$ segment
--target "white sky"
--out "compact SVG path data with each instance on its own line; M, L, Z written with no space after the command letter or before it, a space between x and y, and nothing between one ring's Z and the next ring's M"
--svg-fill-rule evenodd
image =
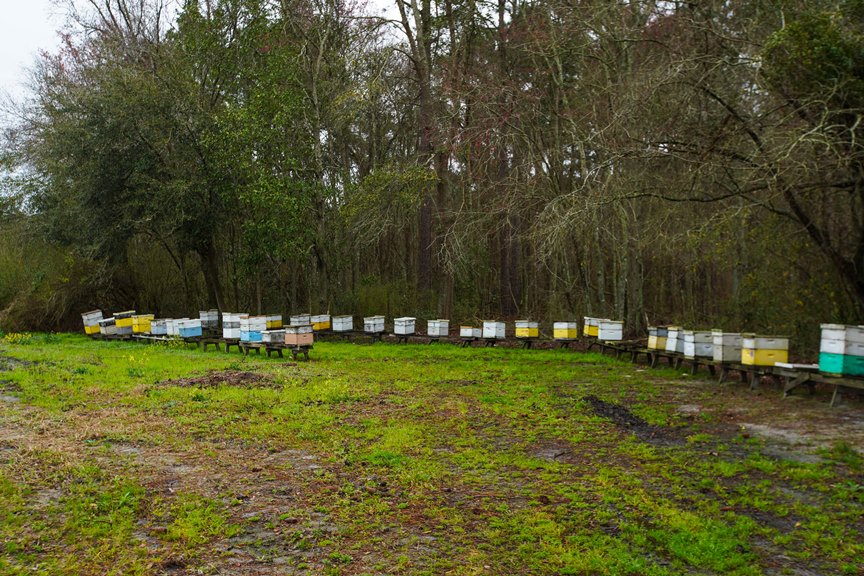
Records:
M5 93L17 98L25 93L26 68L31 67L41 49L54 51L60 42L56 32L63 24L64 18L59 9L49 0L0 0L0 14L4 14L0 21L0 93Z

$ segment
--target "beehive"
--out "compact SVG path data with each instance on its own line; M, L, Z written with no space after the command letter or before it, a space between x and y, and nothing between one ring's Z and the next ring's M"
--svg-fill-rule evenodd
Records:
M712 341L714 346L713 355L713 360L719 362L740 362L742 357L741 351L742 345L741 333L729 333L714 329L712 332Z
M515 334L516 338L524 339L525 338L537 338L539 335L539 323L537 322L525 320L517 320L515 323Z
M370 317L364 317L364 333L380 333L384 332L385 326L385 316L372 316Z
M86 335L100 334L100 327L99 323L103 318L102 310L93 310L95 311L86 312L81 315Z
M285 344L292 346L309 346L313 344L314 337L312 324L301 325L285 327L285 333L284 340Z
M300 326L311 325L311 316L308 312L304 314L293 315L289 318L291 326Z
M398 335L410 335L414 334L415 330L416 318L412 317L403 317L394 319L394 333Z
M180 337L180 324L182 321L189 320L189 318L182 318L180 319L168 319L166 322L167 335L173 337Z
M713 358L714 349L713 348L713 334L709 331L701 331L683 330L684 349L683 353L685 357L690 359L701 358Z
M743 365L766 366L772 366L778 362L788 362L788 351L789 341L787 337L769 336L761 336L753 334L742 334L742 352L741 361Z
M438 319L436 320L429 320L427 323L427 335L431 337L447 337L449 334L449 320L443 319Z
M677 352L679 336L680 336L683 346L683 334L681 334L683 330L682 328L675 326L669 326L667 329L667 337L665 349L668 352L674 353Z
M263 342L263 337L262 333L266 330L266 316L249 316L240 319L240 340L244 342Z
M588 317L584 317L583 335L586 337L598 337L599 331L599 318Z
M334 332L349 332L353 331L353 316L347 315L343 315L341 316L334 316L332 319L332 328Z
M199 317L201 324L202 329L217 329L219 322L219 314L218 310L214 309L203 311L199 311Z
M655 350L665 350L668 336L668 328L664 326L655 326L648 328L649 335L648 340L648 348Z
M150 333L155 336L163 336L167 335L167 325L168 319L155 319L151 321Z
M853 376L864 376L864 326L850 326L834 324L821 324L822 334L820 345L819 368L822 373Z
M283 327L283 320L282 315L278 314L272 314L266 316L266 324L267 330L276 330Z
M127 311L116 313L114 315L116 330L117 335L131 335L133 332L133 316L137 313L133 310Z
M201 337L203 333L203 321L198 317L197 319L189 319L178 321L178 326L179 336L182 338L192 338Z
M112 317L108 318L104 318L99 321L100 334L107 336L116 335L117 331L115 318Z
M553 338L556 340L574 340L578 338L578 322L572 321L559 321L553 323Z
M505 338L506 330L505 322L490 320L484 320L483 322L482 337L489 339L501 339Z
M322 315L315 315L311 317L311 323L314 331L323 331L331 329L331 317L327 313Z
M241 320L249 318L249 315L245 313L235 313L227 312L223 314L223 331L222 331L224 339L233 340L240 340L241 324Z
M274 344L279 343L279 344L284 343L286 329L282 329L266 330L261 332L262 338L262 342Z
M604 319L598 321L598 329L597 336L599 341L619 341L623 339L623 321L619 321Z
M138 315L132 317L133 323L133 334L149 334L151 331L151 323L154 319L154 315L150 314Z
M467 326L460 326L460 338L481 338L484 331L480 328L471 327Z

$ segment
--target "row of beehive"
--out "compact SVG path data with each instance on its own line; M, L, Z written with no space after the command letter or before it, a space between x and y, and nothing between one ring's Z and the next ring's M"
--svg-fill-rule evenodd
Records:
M200 319L154 319L153 315L135 315L134 311L119 313L112 318L103 320L101 310L82 314L87 334L103 333L107 335L122 334L146 334L189 337L202 336L203 329L218 328L218 312L214 310L202 311ZM223 317L223 338L252 341L266 341L262 332L282 329L282 315L253 316L243 313L224 312ZM313 331L332 330L336 332L353 332L353 315L336 316L302 314L290 316L290 327L311 325ZM622 340L624 322L586 317L584 334L606 341ZM480 328L460 326L460 337L505 339L506 327L504 322L488 320ZM574 321L560 321L553 324L553 335L556 340L575 340L578 336L578 323ZM514 324L516 338L539 338L539 322L518 319ZM402 317L394 319L394 333L398 335L414 335L416 328L416 317ZM427 335L433 337L447 337L449 333L449 320L437 319L427 321ZM385 316L372 316L363 318L363 331L372 334L385 332ZM117 331L110 328L117 322ZM100 331L100 322L104 322L104 326Z
M709 358L717 362L739 362L744 365L771 366L779 362L784 363L788 361L789 339L785 337L763 336L752 334L731 333L720 330L703 331L689 330L674 326L649 327L648 348L680 354L689 359Z

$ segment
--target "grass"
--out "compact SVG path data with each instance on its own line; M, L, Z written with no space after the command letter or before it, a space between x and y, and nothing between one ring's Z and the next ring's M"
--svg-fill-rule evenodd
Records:
M770 438L752 437L726 414L733 407L752 421L780 413L788 403L775 395L756 397L667 370L652 371L596 354L555 351L316 343L312 362L300 364L190 349L88 340L80 336L6 335L0 345L0 448L0 573L156 574L171 570L206 573L411 574L709 574L858 573L864 549L864 493L860 447L840 432L785 459ZM830 410L814 400L800 400L797 417L831 418ZM601 403L628 414L630 426L596 410ZM698 415L679 407L700 405Z

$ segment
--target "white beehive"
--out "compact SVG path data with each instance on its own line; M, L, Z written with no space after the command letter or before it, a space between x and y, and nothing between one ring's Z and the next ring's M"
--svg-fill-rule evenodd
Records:
M415 331L416 318L412 317L403 317L394 319L394 333L398 335L412 335Z
M384 332L385 326L385 316L374 316L370 317L364 317L364 333L380 333Z
M107 336L116 335L117 333L115 318L111 317L109 318L104 318L98 322L100 329L100 333Z
M447 337L449 334L449 320L440 319L436 320L429 320L427 323L427 335L431 337Z
M93 310L95 311L86 312L81 315L85 329L85 333L91 335L100 333L99 321L103 320L103 315L101 310Z
M334 316L332 319L332 328L334 332L348 332L353 331L353 316L347 315L341 316Z
M713 360L719 362L740 362L741 358L742 338L740 333L728 333L721 330L712 330L712 341L714 346L713 353Z
M189 318L182 318L180 319L168 319L166 323L167 334L168 336L179 337L180 335L180 324L182 321L189 320Z
M601 341L619 341L623 339L623 321L619 321L603 319L598 322L598 333L597 338Z
M820 342L820 353L837 354L851 356L864 356L864 327L858 326L849 326L833 324L821 324L822 336Z
M311 325L311 315L307 313L303 314L294 315L290 316L290 326Z
M264 332L267 328L267 323L266 316L249 316L240 320L240 330L246 332Z
M700 331L686 330L683 333L684 347L684 353L685 358L693 359L698 358L713 358L713 334L709 331Z
M677 350L679 337L683 340L682 328L675 326L671 326L667 328L667 337L665 350L668 352L676 352Z
M206 311L199 311L199 318L201 322L201 327L204 329L213 329L218 328L219 316L219 311L215 309L211 309Z
M460 326L460 338L478 338L482 337L483 332L481 328L478 328L466 326Z
M506 327L504 322L489 320L483 321L482 338L495 339L505 339Z
M203 322L199 317L198 319L190 319L182 320L177 323L180 338L190 338L202 336Z
M284 343L285 333L286 335L286 329L276 329L272 330L266 330L261 332L262 338L262 342L267 343L276 344L280 344Z
M151 323L151 328L150 333L155 336L162 336L167 335L167 325L168 319L154 319Z

